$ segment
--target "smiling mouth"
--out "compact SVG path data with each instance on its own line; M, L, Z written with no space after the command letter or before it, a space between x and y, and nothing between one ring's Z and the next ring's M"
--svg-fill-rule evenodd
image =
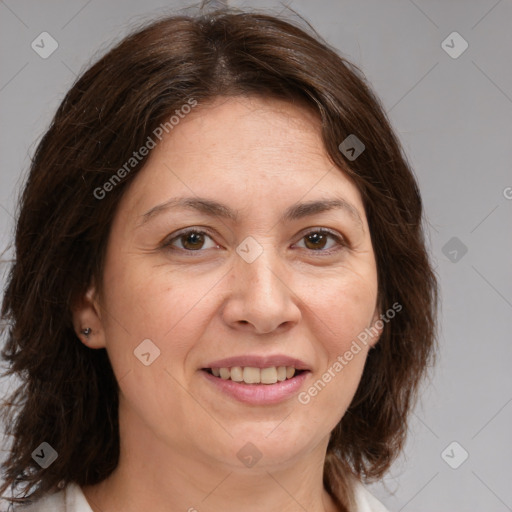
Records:
M229 368L225 367L219 368L203 368L203 370L213 376L223 380L229 380L243 384L259 384L270 385L292 379L308 370L298 370L291 366L276 366L264 368L235 366Z

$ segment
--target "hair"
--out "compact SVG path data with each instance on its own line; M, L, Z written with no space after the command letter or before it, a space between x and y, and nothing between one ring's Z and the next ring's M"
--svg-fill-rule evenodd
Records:
M1 470L6 481L0 488L0 493L20 485L24 496L7 498L13 502L29 502L72 481L81 486L96 484L108 477L119 463L118 386L105 349L91 350L78 340L72 320L72 305L94 282L101 290L103 265L110 227L123 193L147 160L147 155L99 200L95 192L113 177L163 122L192 98L201 105L220 97L251 96L275 98L307 106L320 118L322 141L332 162L354 182L362 196L376 258L378 281L378 304L382 312L398 302L402 310L385 324L379 341L369 353L355 397L330 437L324 468L324 485L341 510L353 510L353 481L368 482L381 477L402 450L406 436L408 415L417 399L419 386L435 359L437 300L437 281L427 253L423 225L423 207L416 180L384 110L361 71L316 35L292 22L268 14L223 8L211 12L161 17L133 31L80 76L64 98L33 156L30 172L19 201L15 234L15 257L10 268L1 310L5 339L2 357L9 364L5 376L17 375L21 382L5 403L3 417L12 444ZM58 452L58 458L45 470L33 461L31 453L45 440ZM352 133L365 144L365 150L355 159L347 159L338 146Z

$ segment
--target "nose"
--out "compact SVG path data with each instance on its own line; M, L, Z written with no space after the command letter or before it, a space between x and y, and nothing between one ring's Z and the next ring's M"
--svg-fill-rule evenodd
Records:
M241 258L236 259L229 281L229 293L222 312L224 321L232 328L238 329L259 334L265 334L291 327L299 322L301 315L299 299L293 289L292 275L279 260L277 255L267 248L254 262L248 263Z

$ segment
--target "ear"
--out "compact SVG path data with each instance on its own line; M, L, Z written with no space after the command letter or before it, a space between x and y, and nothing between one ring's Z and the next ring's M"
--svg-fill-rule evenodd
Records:
M95 349L103 348L106 346L105 341L105 334L102 321L101 308L99 303L95 286L91 285L84 296L78 298L75 302L72 308L72 313L73 323L77 336L87 347ZM88 329L88 334L83 333L84 329Z
M371 333L369 340L369 344L372 349L378 342L382 334L384 327L385 323L382 319L381 309L379 305L375 309L371 324L369 330Z

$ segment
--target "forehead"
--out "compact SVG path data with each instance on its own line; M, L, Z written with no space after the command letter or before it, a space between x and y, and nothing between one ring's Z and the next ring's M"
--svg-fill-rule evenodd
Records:
M292 158L294 154L312 153L319 155L325 154L320 133L321 122L317 115L308 108L285 101L271 98L253 97L217 98L210 103L196 107L195 111L185 116L156 149L154 155L157 159L160 153L179 150L175 157L184 156L188 158L201 157L239 159L246 162L258 155L264 154Z
M333 190L343 193L348 201L361 205L358 191L349 178L332 163L322 143L320 118L310 109L280 100L256 97L238 97L234 98L218 98L211 103L197 106L191 113L183 117L152 151L144 169L135 177L128 200L133 210L141 210L178 194L204 196L213 194L224 201L236 203L243 196L254 198L271 195L278 203L314 198L315 194L324 197Z

